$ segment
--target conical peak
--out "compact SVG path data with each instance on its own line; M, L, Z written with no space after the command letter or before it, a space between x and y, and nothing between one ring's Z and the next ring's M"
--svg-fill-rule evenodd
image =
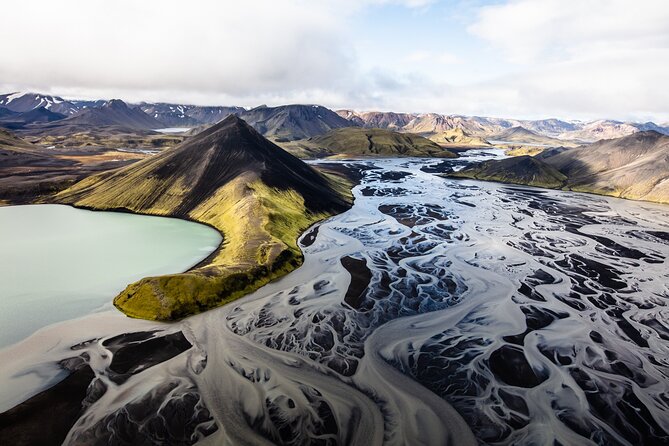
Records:
M246 131L249 135L257 133L248 123L239 117L233 114L230 114L225 118L197 135L195 138L206 137L216 134L239 133Z

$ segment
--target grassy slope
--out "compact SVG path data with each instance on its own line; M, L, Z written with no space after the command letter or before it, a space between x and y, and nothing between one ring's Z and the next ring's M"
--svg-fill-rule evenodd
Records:
M262 180L259 172L251 170L240 174L211 191L184 214L183 205L192 195L192 183L184 176L172 177L168 180L157 178L156 172L174 159L166 156L157 156L120 170L90 177L57 195L57 201L97 210L124 210L143 214L186 218L212 226L223 234L224 241L220 248L204 262L186 273L145 278L130 285L114 299L114 303L120 310L132 317L156 320L173 320L218 306L247 294L298 267L304 260L296 242L298 236L312 224L332 214L331 211L312 212L306 207L304 197L292 189L270 187ZM347 186L340 178L329 177L327 181L341 197ZM207 170L206 157L196 147L192 152L205 159L201 167L193 162L193 171Z
M561 188L565 183L567 177L556 169L530 156L520 156L522 157L509 158L501 160L493 160L480 163L448 175L452 177L467 178L490 181L495 181L550 188Z
M434 157L456 157L457 155L447 150L430 140L415 134L394 132L390 130L352 127L348 127L331 131L324 135L307 140L297 141L285 148L303 157L312 156L322 157L327 156L374 156L378 157L387 156Z
M440 145L447 147L490 147L491 145L488 141L481 137L471 135L459 128L454 128L441 133L436 134L429 136L430 140Z
M514 157L527 155L528 156L534 156L539 154L545 151L547 147L530 146L521 145L517 146L509 146L505 150L505 155Z

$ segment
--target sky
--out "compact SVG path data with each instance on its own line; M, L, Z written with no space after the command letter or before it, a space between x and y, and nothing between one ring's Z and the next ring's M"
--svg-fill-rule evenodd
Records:
M262 104L315 103L336 109L424 112L537 119L553 117L586 120L602 118L669 123L669 0L244 0L31 0L4 4L0 38L0 92L34 91L74 98L120 98L131 102L160 101L206 105L237 105L250 107Z

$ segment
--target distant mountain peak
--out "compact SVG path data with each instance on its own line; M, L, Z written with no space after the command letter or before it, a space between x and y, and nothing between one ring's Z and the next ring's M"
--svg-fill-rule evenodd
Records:
M127 104L122 100L118 99L111 99L103 106L108 108L117 109L125 109L129 108Z

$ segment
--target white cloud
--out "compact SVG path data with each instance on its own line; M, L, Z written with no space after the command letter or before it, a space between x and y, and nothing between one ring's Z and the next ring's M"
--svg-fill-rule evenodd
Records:
M572 1L544 0L513 0L502 4L482 8L476 20L468 29L471 33L485 40L504 55L510 63L516 64L516 76L493 80L488 87L516 91L517 108L533 114L543 109L564 115L634 117L655 116L666 119L668 115L669 92L664 87L669 76L669 2L661 0L594 0Z
M512 60L519 63L533 63L558 59L566 57L577 58L604 51L669 47L669 3L663 0L584 0L577 1L551 0L512 0L503 4L484 7L480 11L477 19L469 28L470 32L484 39L501 50Z
M303 0L282 1L254 0L239 2L200 1L188 4L174 0L117 0L110 2L99 0L71 0L66 3L42 0L27 2L12 2L3 6L3 25L0 29L0 52L4 60L0 67L0 79L8 83L20 83L37 86L160 90L213 92L239 96L283 90L301 90L337 84L345 79L353 58L350 48L340 37L342 15L332 14L332 4L324 1L320 7Z
M413 63L424 62L428 62L434 64L441 64L445 65L462 63L460 59L457 55L449 52L434 52L423 50L417 50L408 54L404 59L405 62Z
M396 35L375 34L376 9L392 6L419 12L413 26L434 25L440 11L453 5L438 5L436 0L248 0L240 3L227 0L201 0L190 4L177 0L70 0L66 1L36 0L3 4L3 25L0 29L0 88L5 91L30 89L76 97L119 97L130 100L159 100L208 104L248 105L303 102L320 103L330 107L379 108L401 111L425 111L517 117L610 118L652 118L662 121L669 120L669 90L665 88L669 74L669 2L660 0L570 0L511 0L491 6L461 8L471 24L467 30L440 40L437 26L435 39L412 41L412 27L399 28ZM388 48L388 57L368 53L376 48ZM443 19L444 30L458 28L452 20ZM362 16L368 22L352 26ZM457 86L447 80L461 79Z

